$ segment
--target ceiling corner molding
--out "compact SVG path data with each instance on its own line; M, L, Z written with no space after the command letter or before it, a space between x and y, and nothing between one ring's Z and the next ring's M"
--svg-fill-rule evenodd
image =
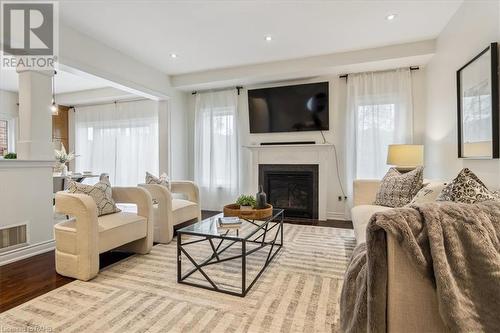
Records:
M247 84L298 77L314 76L339 73L346 71L351 72L383 69L413 65L423 65L434 55L436 48L436 39L430 39L421 41L343 52L293 59L211 70L169 76L172 86L178 89L212 88L240 84Z

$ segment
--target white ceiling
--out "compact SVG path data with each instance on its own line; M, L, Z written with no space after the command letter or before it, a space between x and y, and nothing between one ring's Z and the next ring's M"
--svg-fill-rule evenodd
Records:
M107 87L108 85L97 80L92 80L85 78L67 72L59 71L55 77L55 89L57 94L87 90ZM4 90L16 92L18 91L18 76L17 71L0 69L0 90Z
M437 37L463 0L427 1L423 0L387 1L225 1L137 1L60 1L60 13L62 22L120 51L169 74L177 74L296 58L424 40ZM391 13L397 14L396 20L388 21L384 18ZM274 38L271 42L266 42L264 37L269 34ZM171 53L179 54L177 59L169 58Z

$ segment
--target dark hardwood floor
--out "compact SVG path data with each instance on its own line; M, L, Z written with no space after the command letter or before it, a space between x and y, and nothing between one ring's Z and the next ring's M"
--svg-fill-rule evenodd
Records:
M0 267L0 313L23 303L68 283L74 280L57 274L55 270L55 252L51 251L9 264ZM131 253L115 252L107 252L100 255L100 268L110 265L132 255Z
M54 251L51 251L9 264L0 267L0 313L30 300L34 298L73 281L73 279L62 276L56 273L55 268L55 256ZM352 223L349 221L344 221L330 220L326 221L310 220L286 220L286 223L300 224L331 227L342 228L352 228ZM100 269L124 259L133 254L118 252L108 252L100 255ZM220 213L212 211L202 211L202 219L204 219Z

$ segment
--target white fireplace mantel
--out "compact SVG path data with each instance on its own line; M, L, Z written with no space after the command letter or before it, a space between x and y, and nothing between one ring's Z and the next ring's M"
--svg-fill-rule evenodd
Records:
M251 151L251 179L250 183L253 189L258 188L259 174L259 164L317 164L319 170L318 183L318 216L319 220L327 220L327 192L328 176L333 169L330 165L331 157L333 153L333 144L326 143L324 144L299 144L287 145L283 144L279 145L249 145L243 146Z

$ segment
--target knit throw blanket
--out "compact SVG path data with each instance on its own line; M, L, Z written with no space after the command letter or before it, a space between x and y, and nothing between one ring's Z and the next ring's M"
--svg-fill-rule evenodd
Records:
M401 208L374 214L367 227L367 242L360 245L355 249L345 276L341 298L341 324L344 332L386 332L387 282L387 250L386 233L393 235L411 262L421 274L430 279L435 287L442 321L451 332L499 332L500 323L500 201L489 201L478 204L433 203Z

